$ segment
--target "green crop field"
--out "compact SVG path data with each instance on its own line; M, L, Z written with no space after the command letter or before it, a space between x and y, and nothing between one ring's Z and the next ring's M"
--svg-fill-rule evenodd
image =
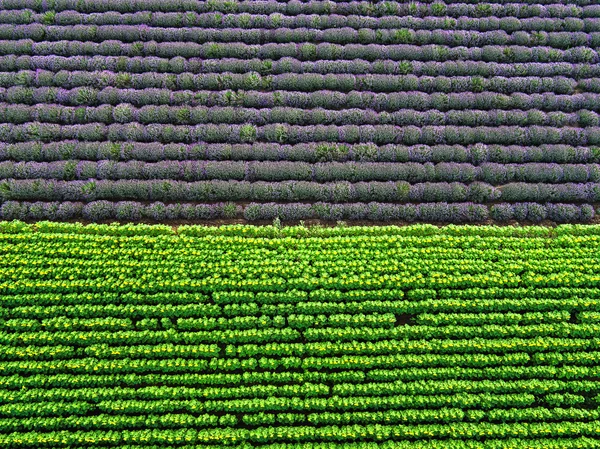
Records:
M600 448L600 226L566 225L555 227L476 227L417 225L406 227L297 227L204 226L95 225L1 222L0 229L0 448L73 448L114 447L132 449L255 447L272 449L327 448Z

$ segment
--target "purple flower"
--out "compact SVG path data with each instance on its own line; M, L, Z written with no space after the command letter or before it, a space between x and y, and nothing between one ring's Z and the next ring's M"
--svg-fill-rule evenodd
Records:
M90 221L95 222L106 220L114 218L114 203L108 202L110 201L101 200L99 201L95 201L85 204L82 210L82 214L83 218Z

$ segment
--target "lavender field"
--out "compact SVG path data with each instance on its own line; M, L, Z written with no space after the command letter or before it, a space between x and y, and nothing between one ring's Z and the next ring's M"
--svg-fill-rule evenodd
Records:
M335 1L49 0L0 0L0 220L146 221L240 219L248 220L365 220L399 222L590 222L600 202L600 6L594 1L535 0L516 3L502 0L454 2Z

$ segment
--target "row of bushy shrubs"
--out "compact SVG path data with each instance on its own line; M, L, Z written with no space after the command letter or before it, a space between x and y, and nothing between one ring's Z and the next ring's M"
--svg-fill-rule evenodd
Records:
M155 72L133 73L115 73L108 71L70 71L62 70L57 72L24 70L19 72L0 72L0 87L17 89L21 96L14 97L17 103L26 102L30 91L19 86L34 87L61 87L67 89L81 87L94 88L76 101L79 103L97 102L98 88L111 87L140 89L165 89L169 91L186 90L197 91L244 90L252 92L238 92L237 95L258 95L265 90L301 92L327 91L344 93L356 91L365 92L364 95L374 95L380 93L414 93L421 92L433 94L476 93L484 92L508 95L517 93L523 95L549 92L559 94L574 94L577 89L595 93L600 92L600 78L587 78L579 81L563 76L548 77L530 76L518 76L512 77L496 76L489 78L477 76L354 75L350 74L289 73L263 76L256 72L240 74L236 73L214 73L202 74L184 73L179 75Z
M80 106L65 106L53 104L38 104L31 106L23 104L0 103L0 121L8 123L19 124L30 122L69 124L98 123L106 124L135 122L143 124L161 123L166 124L240 124L261 126L276 123L284 123L294 125L352 125L445 126L449 125L464 126L527 126L536 125L556 127L587 127L600 125L600 117L598 113L588 110L569 113L558 111L546 112L538 109L520 110L476 110L472 109L443 111L432 109L425 111L405 109L389 112L379 112L368 109L351 108L338 110L320 108L306 109L294 107L248 108L237 106L183 106L149 105L138 108L128 103L121 103L115 106L106 104L98 107ZM239 132L247 134L247 138L253 140L256 136L256 130L251 126L246 126Z
M318 202L367 202L371 201L386 202L463 202L468 201L480 203L499 199L501 194L500 190L487 184L477 182L469 184L457 183L428 183L410 184L404 181L398 182L364 182L352 183L345 181L330 183L318 183L307 181L257 182L220 180L191 182L152 180L115 180L63 181L39 180L8 180L0 181L0 200L51 201L63 201L122 200L195 202L218 201L258 201L297 202L301 201ZM600 201L600 184L591 184L585 192L590 194L584 200ZM541 201L557 200L556 195ZM572 200L573 194L567 198L573 202L578 200Z
M543 163L503 164L486 162L476 165L470 163L444 162L435 163L429 162L342 162L260 161L164 161L155 162L103 160L99 161L64 160L51 162L24 162L0 161L0 179L47 179L70 180L105 179L111 180L130 179L184 180L192 181L220 179L225 180L268 181L300 180L318 182L345 181L355 182L376 180L381 181L436 182L467 182L480 181L499 186L511 182L548 183L565 183L600 182L600 164L571 164Z
M73 219L83 219L93 221L111 220L136 221L143 219L149 219L158 221L179 219L198 220L206 220L222 218L235 218L242 213L242 208L232 203L206 204L197 205L191 204L169 204L159 203L145 204L127 201L116 203L102 200L88 203L75 202L24 202L6 201L0 207L0 217L5 220L17 219L32 220L48 220L61 221Z
M283 28L295 29L300 28L323 30L349 28L360 32L359 39L371 30L393 30L409 28L415 30L461 30L484 32L501 30L508 33L523 32L600 32L599 18L582 18L574 17L556 18L481 17L441 17L389 16L377 18L357 15L344 16L335 14L325 15L304 15L292 16L280 14L267 15L261 14L250 14L180 13L152 13L148 11L139 11L132 14L114 12L87 14L70 11L59 12L49 11L37 14L27 10L0 11L0 23L20 25L37 24L68 26L87 25L104 26L111 25L116 26L125 25L172 28L194 27L215 28L265 29L270 31Z
M468 145L477 143L511 145L519 144L533 146L548 144L564 144L573 146L600 145L600 127L567 127L531 126L527 127L511 126L440 126L350 125L323 125L305 126L282 124L271 124L262 126L211 124L187 125L165 125L157 123L145 125L136 122L106 125L101 123L66 125L36 122L28 122L23 124L0 123L0 140L9 143L32 141L48 142L73 139L87 141L127 141L173 143L190 143L197 142L220 143L267 142L287 143L291 144L316 142L362 143L417 145L453 144Z
M3 7L7 9L20 9L27 8L37 12L42 12L51 9L58 12L72 10L84 13L109 12L114 11L124 13L143 11L155 12L238 13L267 14L277 13L290 15L313 14L364 15L375 17L394 15L424 17L430 16L515 17L600 17L600 7L590 0L574 0L564 4L566 0L527 0L517 3L512 0L494 0L484 3L471 0L447 4L438 0L408 3L401 1L374 2L365 0L331 1L311 0L307 1L293 0L282 2L243 0L216 0L201 2L194 0L131 0L124 3L120 0L105 0L101 2L83 2L79 0L50 0L43 2L36 0L3 0Z
M145 219L158 221L171 220L201 220L243 218L250 221L279 219L284 220L301 220L310 219L337 220L414 221L457 223L482 222L491 219L503 222L513 220L538 222L548 219L559 223L574 222L586 222L594 219L595 211L591 205L521 203L515 204L501 203L489 207L471 203L431 203L398 205L372 202L368 203L335 204L327 203L298 203L288 204L266 203L250 203L244 207L231 203L197 204L165 204L160 202L147 204L127 201L119 202L100 201L87 203L75 202L22 202L10 201L2 203L0 207L0 218L4 220L50 220L59 221L75 219L83 219L96 222L108 220L137 221Z
M145 9L131 13L121 13L113 10L99 13L87 13L68 10L57 12L53 10L37 13L29 9L0 11L0 23L13 24L25 24L38 23L60 25L146 25L150 27L177 27L232 28L260 28L269 30L281 28L304 28L327 29L351 28L357 30L373 29L377 30L411 28L417 30L460 30L487 31L502 30L510 33L520 31L571 32L589 32L600 31L600 23L593 13L583 18L575 9L575 14L563 18L555 17L525 17L465 16L457 17L441 16L389 15L377 17L361 14L342 15L338 14L310 14L290 15L278 13L271 14L245 13L188 12L153 12ZM543 4L544 0L529 0L530 3ZM558 0L545 0L550 4L560 4ZM584 0L589 3L594 0ZM572 5L576 2L567 2Z
M0 141L0 160L49 162L64 160L85 160L89 161L112 160L122 161L135 160L150 162L170 160L220 160L275 161L283 160L305 162L339 161L376 162L459 162L479 165L484 162L507 163L522 163L535 162L583 164L600 162L600 147L574 146L557 144L534 146L512 145L488 145L479 143L472 145L418 145L410 146L390 144L379 146L372 144L342 144L318 142L294 144L262 143L228 144L218 143L170 144L135 142L89 142L73 140L46 143L32 141L9 144Z
M484 31L464 30L415 30L411 28L380 29L364 28L357 30L351 27L322 29L310 27L282 27L265 32L264 28L258 27L249 29L222 27L147 27L142 28L138 25L94 25L58 26L41 23L33 23L25 25L0 24L0 39L31 39L37 42L46 41L74 41L97 42L116 40L126 43L151 41L160 42L192 42L200 44L210 42L234 43L243 42L248 44L325 42L339 44L405 44L426 45L433 44L454 47L480 47L488 45L513 45L529 47L545 46L562 49L582 46L597 47L600 43L600 33L596 32L589 33L577 31L539 32L516 31L512 33L501 30Z
M236 106L195 106L189 107L183 106L149 105L138 108L128 103L95 107L83 106L79 107L50 104L37 104L33 106L9 103L0 103L0 121L16 124L35 122L67 124L100 123L104 124L137 122L143 124L161 123L166 124L242 124L259 126L276 123L284 123L294 125L358 125L437 126L449 125L466 126L526 126L537 125L557 127L577 127L598 126L600 122L599 116L595 111L581 110L576 113L567 113L559 111L546 112L534 109L526 110L453 110L445 112L437 110L420 111L405 109L389 112L380 112L355 108L336 110L320 108L307 109L290 107L256 108L247 108ZM256 137L251 128L247 127L242 129L252 134L248 137Z
M521 114L533 109L529 119L535 124L543 124L544 118L557 113L578 113L583 127L594 124L595 111L600 111L600 95L596 93L583 93L571 95L559 95L552 93L531 94L515 93L508 95L489 92L473 93L469 92L455 93L427 93L415 91L409 92L380 93L353 91L348 93L325 90L312 92L282 91L267 92L255 91L235 92L231 90L211 91L174 90L157 88L134 89L107 87L100 89L85 87L66 89L55 87L42 87L38 88L14 86L0 90L0 100L11 104L13 108L20 108L16 105L35 105L43 111L60 105L75 106L100 106L107 110L106 106L115 106L128 103L130 107L161 106L160 115L171 114L174 121L190 120L194 117L202 117L200 113L195 113L193 107L223 107L271 109L284 107L306 109L322 108L332 111L343 109L369 110L378 112L413 111L426 112L430 114L451 111L474 110L476 115L482 111L509 111ZM171 109L167 106L182 106L178 109Z
M513 220L539 222L545 220L551 220L559 223L572 222L587 222L594 218L595 212L592 206L588 205L579 206L568 204L550 204L526 203L514 204L502 203L489 207L467 203L450 204L444 203L432 203L397 205L375 203L335 204L324 203L312 204L292 204L284 205L271 203L269 204L250 204L244 208L244 217L248 220L271 220L277 218L284 220L298 220L314 218L329 220L364 220L387 221L401 220L410 222L414 221L464 223L485 221L491 219L502 222Z
M120 87L127 87L131 82L127 74L150 72L181 74L186 76L177 79L175 84L189 83L189 75L203 73L224 73L228 72L242 74L254 72L264 76L289 73L346 74L379 74L427 76L476 76L487 77L498 76L507 77L530 76L544 77L565 76L579 79L600 76L600 66L583 63L547 62L505 63L463 60L435 61L418 61L382 59L371 61L361 59L304 61L291 57L286 57L276 60L253 58L248 59L228 58L207 59L195 57L185 58L178 56L172 58L146 57L106 56L96 55L92 56L80 55L76 56L38 55L1 55L0 60L0 67L9 72L24 71L32 71L28 73L18 73L17 79L19 85L33 85L37 86L52 85L62 86L61 82L52 78L54 72L64 71L108 71L108 73L97 74L96 77L111 75L110 72L127 72L114 79L114 84Z
M0 200L50 201L134 200L153 201L270 201L287 202L291 201L362 202L376 201L381 202L461 202L468 201L482 203L499 200L514 202L565 202L569 203L600 202L600 183L570 183L558 184L536 183L508 183L499 187L480 182L469 183L451 182L422 183L410 184L405 181L374 181L353 183L346 181L323 183L308 181L255 182L228 180L218 180L190 182L165 180L96 180L66 181L37 179L33 180L9 180L0 181Z
M345 45L329 43L277 43L257 44L233 43L155 42L155 41L127 43L117 40L108 40L100 43L89 41L35 41L31 39L20 39L16 40L0 40L0 55L53 55L64 56L87 55L122 56L156 56L164 58L182 57L219 58L242 58L279 59L285 57L293 57L301 60L340 59L362 59L373 61L382 59L428 61L468 60L498 62L552 62L591 63L598 62L598 53L590 47L578 46L564 50L547 46L530 47L517 45L487 45L480 47L453 47L435 44L422 45L402 44L349 44Z

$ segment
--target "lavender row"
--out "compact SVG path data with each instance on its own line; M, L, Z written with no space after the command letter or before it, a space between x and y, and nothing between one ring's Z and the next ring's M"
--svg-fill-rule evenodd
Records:
M309 204L296 204L282 205L274 203L268 204L249 204L244 209L244 218L251 221L258 220L271 220L278 218L285 220L324 219L325 220L358 220L424 222L463 223L486 221L490 218L504 222L512 220L539 222L545 220L551 220L559 223L586 222L591 221L595 215L593 207L589 205L523 203L519 204L500 204L489 207L470 203L459 203L455 204L439 203L412 204L402 205L376 203L334 204L325 203Z
M506 203L490 206L490 218L500 222L506 222L512 220L523 221L540 222L547 219L559 223L582 222L589 222L595 217L595 211L591 205L583 205L579 206L570 204L549 204L543 205L536 203L531 203L509 204Z
M199 2L195 0L131 0L127 2L120 0L109 0L89 2L78 0L54 0L52 7L55 11L71 10L86 13L107 12L114 11L122 13L129 13L139 11L164 12L188 12L205 13L209 12L266 14L281 13L289 15L312 14L333 14L346 15L363 14L374 17L392 15L425 17L430 16L488 16L545 17L600 17L600 8L590 0L574 0L564 4L566 0L530 0L514 3L510 0L497 0L481 3L472 0L457 2L450 1L446 3L429 1L408 3L401 1L390 1L374 3L370 1L329 1L311 0L307 1L293 0L285 2L246 0L232 2L228 1ZM48 3L37 0L1 0L0 9L18 10L26 8L38 12L45 12Z
M189 143L198 142L217 143L274 142L291 144L317 142L362 143L415 145L454 144L466 145L478 143L510 145L519 144L535 146L545 144L563 144L575 146L600 145L600 127L568 127L558 128L543 126L520 127L516 126L475 127L461 126L437 126L351 125L339 126L329 125L304 126L281 124L260 126L248 125L163 125L159 124L143 125L137 122L106 125L99 123L76 125L61 125L49 123L29 122L24 124L0 124L0 140L9 143L32 141L46 142L72 139L87 141L128 141L174 143Z
M328 183L318 183L307 181L256 182L223 180L189 182L165 180L104 180L66 181L36 179L32 180L6 180L0 184L0 198L4 200L57 201L125 200L191 202L214 201L261 201L288 202L292 201L361 202L375 201L400 203L415 202L465 202L487 203L499 200L511 202L544 202L593 203L600 202L600 183L572 183L554 184L508 183L498 187L482 182L465 183L453 182L422 183L410 184L406 181L368 182L351 183L347 181Z
M233 181L207 181L189 182L158 180L116 180L61 181L35 179L37 180L8 180L0 183L0 199L5 201L9 200L32 201L83 201L108 200L115 201L126 200L149 201L196 202L231 201L287 202L310 201L341 202L367 202L371 201L404 203L409 202L463 202L468 201L483 203L500 199L501 193L499 189L484 183L428 183L410 184L404 181L398 182L365 182L351 183L345 181L325 184L303 181L261 182ZM595 193L585 197L585 201L600 201L600 183L585 188ZM571 202L584 200L578 199Z
M437 110L419 111L403 109L392 112L379 112L355 108L334 110L320 108L308 109L285 107L277 107L260 109L237 107L212 107L198 106L194 107L146 106L139 108L123 103L116 106L104 105L97 107L75 107L50 104L37 104L33 106L0 103L0 122L18 124L30 122L57 123L65 125L88 123L101 123L105 124L138 122L145 125L154 123L194 125L203 124L245 124L241 132L253 136L257 133L252 125L261 126L277 123L305 126L310 125L352 125L443 126L453 125L462 126L527 126L536 125L558 127L581 127L596 126L600 124L599 114L585 109L572 114L556 111L547 113L541 110L452 110L445 112Z
M387 60L383 59L368 61L363 59L303 61L292 57L286 57L276 60L223 58L213 59L173 57L175 58L108 56L67 56L49 55L45 56L15 55L0 56L0 66L5 71L31 71L25 74L19 73L20 84L40 86L45 85L63 85L54 83L51 78L55 74L44 72L75 71L96 71L95 77L113 75L109 72L143 73L147 72L170 73L175 74L224 73L229 72L239 74L255 72L261 75L275 75L289 73L348 74L405 75L410 74L418 76L480 76L484 77L501 76L505 77L528 76L546 77L563 76L576 79L581 79L600 76L600 67L595 65L552 62L502 63L482 61L450 60L442 62L430 61Z
M213 42L258 44L277 43L304 43L311 42L343 44L406 44L425 45L434 44L452 47L479 47L489 45L515 45L529 47L545 46L561 49L566 49L579 46L596 47L600 45L600 33L596 32L587 33L578 31L564 32L531 32L521 31L510 33L503 30L484 31L458 30L414 30L410 28L390 29L381 29L376 32L372 29L334 28L323 30L311 27L305 28L279 28L272 30L261 28L209 28L187 27L183 28L165 27L141 27L137 25L94 25L58 26L35 23L26 25L0 24L0 40L30 39L37 42L71 41L98 42L117 40L124 43L131 43L152 41L160 43L167 42L188 42L200 44Z
M258 44L230 43L211 43L199 44L191 42L145 42L125 43L118 40L110 40L99 43L79 41L46 41L36 42L31 39L0 40L0 55L54 55L65 56L88 55L121 56L156 56L166 58L181 57L188 58L195 57L215 59L221 58L258 59L280 59L284 57L291 57L303 60L342 60L362 59L373 61L381 59L427 61L468 60L498 62L550 62L593 63L598 62L598 53L591 48L579 46L565 50L544 46L531 47L512 45L489 45L481 47L451 47L440 45L421 45L399 44L384 45L374 44L353 44L343 45L328 43L313 44L279 43Z
M96 100L97 88L112 86L119 88L150 89L165 89L169 91L188 90L199 91L245 90L314 92L324 90L346 93L354 91L366 91L370 93L390 93L422 91L428 93L479 93L485 91L505 94L520 93L529 94L551 92L559 94L573 94L577 89L600 94L600 78L583 79L578 82L571 78L561 76L555 77L495 77L488 78L468 76L419 76L330 74L326 75L313 73L303 74L290 73L264 76L256 72L242 74L228 73L197 74L185 73L178 75L154 72L148 72L137 74L108 72L62 71L55 73L47 71L21 71L19 72L0 72L0 87L22 92L22 88L16 86L53 86L66 88L87 87L92 90L84 91L77 100L81 105ZM30 101L25 90L22 99L16 98L20 102ZM166 98L167 92L156 92ZM237 95L249 95L244 92ZM58 100L63 101L59 95Z
M547 202L590 203L600 201L600 184L588 183L580 183L546 184L540 183L536 184L516 182L518 183L509 183L499 187L500 193L497 198L507 202Z
M121 162L112 160L92 161L67 160L52 162L20 162L6 161L0 162L0 179L49 179L72 180L105 179L109 180L132 179L180 180L195 181L216 179L246 181L283 181L287 180L320 182L345 181L353 182L364 181L451 182L467 182L480 181L495 185L501 185L511 182L554 183L571 183L600 182L600 164L567 164L545 163L503 164L485 162L478 166L467 163L447 162L434 163L402 162L319 162L312 164L305 162L275 161L164 161L149 163L139 161Z
M343 28L379 30L409 28L417 30L434 30L441 29L485 31L503 30L508 32L523 31L584 31L588 32L600 31L600 22L595 18L568 17L564 18L549 18L535 17L529 18L482 16L443 17L431 16L417 17L413 15L388 15L375 18L366 15L314 14L286 15L278 13L272 14L199 13L189 11L183 15L179 13L151 13L147 11L138 11L134 13L119 13L115 11L104 13L81 13L71 10L54 13L51 23L58 25L143 25L153 27L161 27L248 28L276 29L281 28L307 28L326 29ZM48 23L49 17L47 13L33 13L29 10L0 10L0 23L17 24ZM536 3L543 3L538 0L531 0ZM559 3L552 0L547 0L551 3Z
M73 219L83 219L96 222L110 220L132 221L149 220L161 221L182 219L189 220L209 220L223 218L244 218L249 221L272 220L276 218L293 221L311 219L332 220L357 220L462 223L486 221L491 218L503 222L513 220L539 222L545 220L550 220L561 223L574 222L590 222L596 214L591 205L521 203L515 204L501 203L490 207L471 203L432 203L399 205L373 202L367 203L334 204L328 203L294 203L290 204L262 203L251 203L244 207L231 203L203 204L167 204L160 202L149 204L125 201L121 202L112 202L101 200L87 203L75 202L22 202L10 201L2 203L0 207L0 218L4 220L52 220L61 221Z
M484 162L507 163L520 163L537 162L583 164L600 162L600 148L563 145L524 146L520 145L509 146L477 144L468 146L458 145L422 145L410 146L389 144L381 146L370 144L340 144L319 142L294 145L271 143L233 144L170 144L131 142L88 142L73 140L44 143L31 141L9 144L0 141L0 160L51 162L65 160L77 160L98 161L107 159L125 161L134 160L152 162L173 160L184 161L227 161L293 161L314 163L327 161L388 162L436 162L459 162L479 165Z
M282 107L309 109L321 108L330 110L349 109L370 109L377 112L391 112L403 110L426 111L436 110L442 113L446 111L477 110L481 111L494 110L530 110L576 112L583 110L600 111L600 93L583 93L571 95L563 95L551 93L534 94L514 93L509 95L490 92L472 93L468 92L446 94L442 93L406 92L378 93L354 91L347 93L333 91L297 92L278 91L270 92L250 91L236 92L228 90L214 91L171 90L154 88L142 89L123 89L108 87L100 90L87 87L68 89L50 87L34 88L15 86L8 88L0 88L0 101L8 103L19 109L19 104L34 105L39 109L56 108L60 105L75 106L101 106L106 110L107 105L115 106L125 103L135 107L158 107L162 116L176 110L185 111L195 107L277 108ZM186 106L180 109L170 108L166 106ZM175 122L180 122L183 116L176 117Z
M158 221L183 219L188 220L209 220L240 217L243 213L242 207L233 203L201 204L168 204L160 203L144 204L137 202L112 202L101 200L87 203L75 202L22 202L10 201L0 204L0 218L4 220L43 220L62 221L74 219L83 219L95 222L115 219L125 221L153 220Z

